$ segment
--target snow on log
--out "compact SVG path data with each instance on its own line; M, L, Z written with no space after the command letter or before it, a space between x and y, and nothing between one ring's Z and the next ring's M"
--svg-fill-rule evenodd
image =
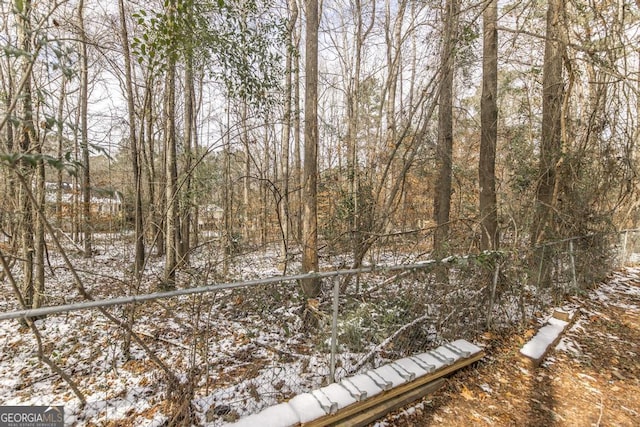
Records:
M567 312L555 310L554 314L532 339L523 346L520 352L533 366L538 366L544 359L548 353L559 341L563 332L566 330L567 326L571 324L576 317L576 312Z
M393 407L407 403L437 389L442 383L441 377L481 359L485 355L480 348L464 340L457 340L425 353L398 360L369 371L344 379L337 383L296 396L289 401L265 409L259 413L244 417L228 426L242 427L259 426L279 427L329 425L351 418L356 425L366 425L367 421L383 415Z

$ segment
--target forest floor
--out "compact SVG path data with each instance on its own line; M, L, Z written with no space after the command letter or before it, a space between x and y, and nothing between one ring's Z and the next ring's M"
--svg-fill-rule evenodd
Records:
M579 317L540 366L534 367L520 355L519 349L535 334L537 326L523 332L501 337L485 334L487 356L476 364L450 377L443 388L419 402L388 415L385 419L376 422L376 426L484 426L640 426L640 268L626 268L614 274L604 284L580 297L574 297L566 303L579 308Z

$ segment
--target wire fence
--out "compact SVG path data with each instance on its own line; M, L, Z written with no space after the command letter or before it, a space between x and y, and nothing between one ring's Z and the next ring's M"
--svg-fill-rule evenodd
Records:
M0 361L0 405L64 405L66 426L130 426L192 425L219 426L330 382L407 355L422 352L454 338L473 340L488 329L510 328L521 324L549 306L560 303L566 294L577 292L603 279L611 268L634 261L640 249L640 234L634 229L620 234L569 239L526 252L494 252L398 265L373 265L358 269L339 269L312 274L252 280L91 301L79 301L36 310L0 312L0 340L3 350ZM322 281L322 293L319 299L308 301L300 294L298 281L311 276ZM93 288L97 295L112 295L125 279L110 279ZM540 271L533 267L537 255L550 261L549 284L542 287ZM205 283L210 280L208 271L191 269L189 283ZM23 319L39 319L28 325Z

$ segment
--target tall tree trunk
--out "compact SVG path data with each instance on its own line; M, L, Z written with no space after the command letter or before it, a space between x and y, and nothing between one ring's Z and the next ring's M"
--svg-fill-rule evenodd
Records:
M301 133L302 133L300 103L300 54L294 55L293 108L293 140L294 158L293 181L295 184L295 195L293 204L294 208L293 233L297 242L302 242L302 190L303 186L301 146L302 142ZM301 29L299 27L296 31L294 43L297 53L300 49Z
M43 159L39 159L36 166L35 193L35 197L38 205L34 207L34 256L34 292L32 308L38 308L44 305L45 299L45 225L43 215L46 215L45 196L45 167ZM42 155L43 137L42 141L38 141L35 150L37 154Z
M286 273L289 260L289 243L291 239L291 229L292 227L290 211L290 197L289 197L291 173L291 141L293 84L293 57L296 52L295 39L296 23L298 20L298 0L289 0L289 20L287 26L287 49L285 63L284 113L282 128L282 199L280 202L280 220L282 229L281 258L282 270Z
M143 213L142 204L142 184L140 162L140 154L138 148L137 139L136 124L131 60L124 2L123 0L118 0L121 30L120 35L123 48L125 68L125 78L129 127L130 150L133 174L135 196L134 207L135 239L135 250L134 273L137 279L141 276L144 264L145 253Z
M229 271L230 258L232 254L233 240L233 224L232 220L233 210L233 192L231 172L231 137L229 131L230 127L231 101L227 99L226 119L227 139L224 145L223 156L223 227L224 227L222 240L224 256L223 261L223 273L226 277Z
M149 70L149 74L146 79L145 88L145 93L143 103L143 115L141 127L142 134L140 139L141 143L141 153L145 165L147 190L149 199L149 207L148 218L150 234L152 240L155 244L156 255L160 257L164 255L164 235L162 214L164 206L164 199L160 184L156 167L156 157L154 131L154 116L152 88L154 83L152 70Z
M264 132L265 132L264 139L265 148L263 155L263 164L262 171L260 171L260 184L259 188L260 196L260 244L265 249L268 237L268 217L269 199L268 195L269 191L268 186L271 159L270 157L271 149L270 145L269 118L268 112L265 113ZM275 171L274 176L277 176L277 171ZM277 165L274 161L274 169Z
M556 168L562 152L562 126L562 105L564 96L563 77L562 71L565 46L562 35L564 7L564 0L550 0L548 3L546 36L543 73L543 100L542 125L539 168L539 178L536 196L536 208L531 235L532 245L536 248L535 252L534 273L539 285L546 286L550 285L551 273L550 251L540 245L553 236L554 226L554 214L557 198L553 196L556 185Z
M251 184L250 178L251 170L251 155L249 137L248 114L248 108L247 101L243 99L241 113L242 133L241 140L245 150L244 163L244 171L242 181L242 190L243 200L242 207L243 237L246 242L249 242L253 237L253 232L256 222L251 212L251 204L250 200Z
M347 150L347 171L351 209L349 223L351 238L351 247L354 260L354 266L358 267L361 261L359 256L361 239L361 233L359 220L360 214L359 187L358 148L358 123L359 117L360 83L362 47L363 37L362 6L360 0L355 0L354 18L356 21L356 31L354 43L353 71L353 75L347 85L347 136L346 138L348 146Z
M434 204L434 218L437 227L434 233L434 252L437 258L443 256L448 249L450 210L452 187L453 122L453 87L455 55L459 0L447 0L444 21L444 32L441 56L442 77L439 95L438 116L438 139L436 151L437 171L437 179L435 187Z
M201 69L194 79L194 123L193 146L193 154L198 157L202 155L199 143L199 136L197 131L198 127L198 119L202 107L203 97L203 83L204 73ZM192 239L191 243L192 247L198 247L200 243L199 227L201 203L194 203L192 214ZM194 194L193 196L196 201L201 191L197 181L193 189ZM196 169L199 165L196 165L193 171L195 173Z
M165 218L165 250L164 287L170 289L175 288L175 279L177 264L178 226L179 228L178 213L177 188L177 164L175 110L175 99L176 93L175 80L176 70L175 59L170 59L166 75L165 116L166 123L165 136L165 193L166 197Z
M306 0L306 41L305 64L305 126L304 159L303 216L302 244L303 248L302 272L318 271L319 263L318 259L317 200L317 169L318 127L317 106L318 96L318 33L319 21L317 0ZM320 281L313 279L308 279L301 282L304 294L309 298L316 298L320 293Z
M497 77L498 69L497 62L498 58L497 43L498 39L497 26L497 19L498 13L497 0L488 0L483 15L483 81L481 103L481 136L479 166L479 184L480 188L479 203L479 209L482 232L481 241L481 250L496 250L499 246L495 168L498 111L497 104Z
M61 88L57 112L56 138L57 142L57 158L60 163L64 160L64 138L63 133L64 105L66 94L67 78L63 75L61 84ZM63 225L63 208L62 204L63 186L63 169L59 168L57 171L56 205L56 225L62 229Z
M34 301L34 283L33 278L34 266L33 253L34 231L33 207L29 195L32 188L21 186L19 190L20 222L21 245L23 272L21 291L26 307L32 308ZM32 148L35 128L33 117L32 90L32 83L31 68L29 63L30 59L26 54L21 56L19 65L21 75L19 80L25 80L22 90L18 93L17 116L20 121L17 138L20 152L29 155ZM18 46L24 52L28 53L32 52L31 33L31 23L32 5L31 0L15 1L18 35ZM30 183L33 175L33 168L24 160L16 173L23 175L25 183Z
M87 42L84 17L84 0L80 0L78 7L78 18L80 33L80 97L79 101L82 162L82 223L82 230L84 237L84 257L92 257L92 232L91 209L90 168L88 133L88 61Z
M287 38L289 46L287 48L285 62L285 82L284 105L281 151L281 179L282 183L281 188L280 214L282 233L282 239L280 247L280 262L283 270L286 271L288 260L288 245L290 229L289 220L289 191L290 157L291 109L292 87L292 55L293 51L292 42L292 33L297 14L297 6L295 0L288 2L291 9L287 31Z
M3 170L3 177L6 181L6 199L8 202L8 207L11 211L18 212L19 208L16 185L16 181L13 175L14 171L7 170ZM4 101L5 115L10 112L12 101L14 97L14 80L11 71L4 73L2 65L0 67L0 80L6 81ZM11 237L9 242L12 249L17 249L20 232L18 223L14 215L11 215L4 219L1 225L5 227ZM15 149L15 144L14 123L8 120L4 123L4 128L0 128L0 131L4 130L2 137L2 143L7 153L13 153ZM10 59L7 55L6 59L7 69L11 70L10 63Z
M281 162L282 198L280 202L280 219L282 230L281 255L281 260L282 270L286 272L289 259L289 245L291 233L290 200L290 193L291 155L290 149L291 145L292 113L293 81L293 56L295 52L294 39L294 35L298 14L297 0L289 0L289 15L286 34L288 47L287 45L285 64L285 91L282 136L282 158Z
M184 129L184 153L185 161L184 165L185 177L185 181L181 190L182 198L181 215L181 221L180 264L188 264L189 260L189 252L191 248L191 228L193 203L192 190L192 176L193 144L195 128L195 96L193 66L193 61L190 56L186 60L185 78L185 90L184 99L185 107L184 120L185 124Z

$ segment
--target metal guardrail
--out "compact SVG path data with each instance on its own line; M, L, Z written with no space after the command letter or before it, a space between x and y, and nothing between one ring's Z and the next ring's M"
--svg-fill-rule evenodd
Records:
M419 270L420 269L431 268L439 262L430 260L414 264L382 266L378 265L370 266L354 269L344 269L322 272L316 272L286 276L277 276L268 278L237 282L218 284L147 294L87 301L77 303L44 307L35 309L19 310L0 314L0 321L5 320L35 317L101 307L109 307L143 302L182 296L201 294L223 290L254 287L255 286L297 281L305 279L320 279L359 274L363 273ZM455 259L450 257L443 262Z
M0 313L0 321L5 320L35 317L100 307L107 307L137 303L188 295L193 295L229 289L248 288L255 286L297 281L307 279L319 279L360 274L365 273L419 270L433 267L440 263L445 264L460 260L478 258L478 255L467 255L459 257L453 256L444 258L440 261L432 260L410 264L390 265L374 265L353 269L341 269L329 271L307 273L285 276L276 276L267 278L236 282L209 285L198 287L181 289L163 292L86 301L77 303ZM573 242L577 240L592 237L597 234L572 237L540 245L545 247L559 245L566 243L570 245L569 254L573 253ZM622 257L626 258L629 254L627 250L628 238L629 233L639 233L640 229L626 229L618 232L623 237L622 248ZM496 256L502 252L495 252ZM487 257L486 253L481 256ZM571 268L575 270L575 265Z

